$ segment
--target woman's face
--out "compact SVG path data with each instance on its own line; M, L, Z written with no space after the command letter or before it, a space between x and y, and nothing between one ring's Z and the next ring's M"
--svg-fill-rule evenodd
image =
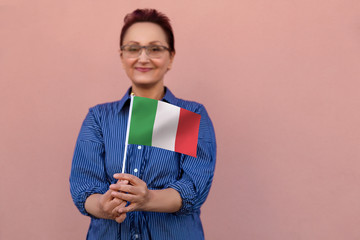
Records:
M163 79L165 74L171 67L174 55L167 51L164 52L160 58L149 58L146 54L145 49L142 49L140 56L133 58L127 58L122 52L121 57L123 67L131 81L133 85L145 88L150 88L160 84L163 85ZM123 40L123 46L131 44L143 46L158 45L169 47L166 40L166 36L163 30L159 25L149 22L140 22L134 24L127 30Z

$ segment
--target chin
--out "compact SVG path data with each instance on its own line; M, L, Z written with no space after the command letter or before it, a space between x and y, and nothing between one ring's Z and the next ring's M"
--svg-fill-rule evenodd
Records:
M144 88L150 88L160 83L158 82L160 81L132 81L133 84L139 87Z
M132 83L136 85L149 85L151 86L159 84L161 81L162 80L157 80L149 78L134 78L130 80L132 81Z

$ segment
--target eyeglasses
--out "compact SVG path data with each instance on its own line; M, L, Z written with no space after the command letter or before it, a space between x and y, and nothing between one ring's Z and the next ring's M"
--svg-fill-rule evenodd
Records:
M139 46L141 45L125 45L120 48L123 52L123 56L127 58L136 58L140 56L143 48L144 50L145 48L146 55L150 58L161 58L167 50L168 51L170 52L170 49L167 47L159 45Z

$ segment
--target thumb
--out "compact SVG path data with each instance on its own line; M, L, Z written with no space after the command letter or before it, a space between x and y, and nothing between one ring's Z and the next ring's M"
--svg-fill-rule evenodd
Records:
M102 197L103 201L109 201L113 199L114 197L110 194L114 191L110 189L108 190L104 193Z

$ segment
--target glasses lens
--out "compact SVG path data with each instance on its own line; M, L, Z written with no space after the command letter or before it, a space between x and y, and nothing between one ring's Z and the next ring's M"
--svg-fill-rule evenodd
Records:
M158 46L154 45L155 46L148 46L147 49L147 55L151 58L158 58L162 56L165 50L162 46Z
M154 45L152 45L144 47L140 46L141 45L127 45L122 48L122 49L124 56L130 58L136 58L140 56L143 47L146 49L146 55L150 58L161 58L166 50L166 48L162 46Z
M126 56L127 57L133 58L134 57L138 57L141 50L141 47L137 45L130 45L123 48L124 52L124 53Z

